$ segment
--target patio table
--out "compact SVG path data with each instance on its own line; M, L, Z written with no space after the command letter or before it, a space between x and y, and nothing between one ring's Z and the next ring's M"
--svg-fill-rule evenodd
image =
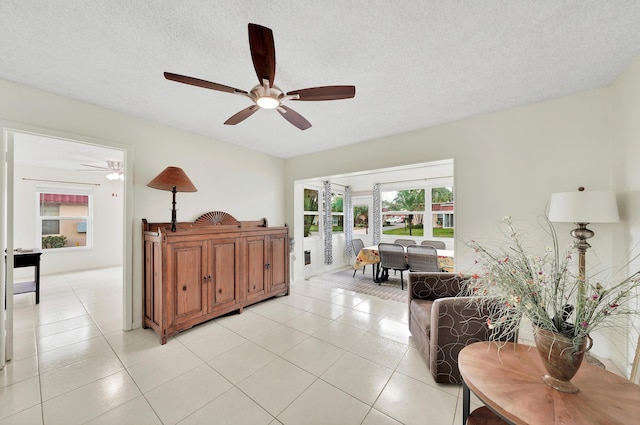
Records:
M356 270L367 265L372 265L375 267L374 276L374 282L379 283L375 281L379 270L380 258L377 245L362 247L355 260L353 266ZM453 272L454 266L454 250L445 250L437 249L438 257L438 266L444 271ZM406 247L404 247L405 251L406 253Z

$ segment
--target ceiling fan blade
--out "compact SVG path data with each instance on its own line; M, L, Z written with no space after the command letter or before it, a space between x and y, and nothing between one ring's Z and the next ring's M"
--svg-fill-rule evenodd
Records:
M276 60L275 55L275 48L272 30L268 28L255 24L249 23L248 26L250 50L254 67L260 84L263 84L263 80L269 80L269 87L273 87L275 75Z
M229 125L235 125L243 121L255 113L259 108L257 105L253 105L240 111L232 116L223 123Z
M355 96L355 86L340 85L338 86L326 86L309 88L291 91L287 93L287 96L294 95L299 95L299 99L292 99L290 100L307 101L313 101L334 100L352 98Z
M196 78L181 75L167 72L163 72L166 79L182 83L200 87L223 92L243 94L248 94L246 91L235 88L212 82Z
M304 117L290 108L283 105L280 105L277 109L280 114L288 121L295 126L301 130L306 130L312 126Z
M87 164L79 164L82 166L94 168L97 170L77 170L80 171L106 171L110 170L110 169L106 167L98 166Z

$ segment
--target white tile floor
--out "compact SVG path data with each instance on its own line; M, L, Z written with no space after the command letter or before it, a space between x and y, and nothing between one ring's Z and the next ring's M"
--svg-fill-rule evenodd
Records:
M115 268L42 277L41 304L34 306L33 293L15 296L15 356L0 373L0 424L136 424L322 424L423 424L446 425L461 424L461 386L435 384L413 343L407 327L407 309L405 304L307 282L292 285L291 294L263 302L245 309L243 313L219 318L182 333L163 346L154 331L139 329L127 333L120 330L122 317L120 269Z

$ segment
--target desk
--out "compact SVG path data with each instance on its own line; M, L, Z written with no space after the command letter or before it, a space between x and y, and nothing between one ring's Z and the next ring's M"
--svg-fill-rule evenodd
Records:
M379 268L380 259L377 245L362 248L356 258L353 265L354 269L358 269L367 265L374 265L374 267ZM453 272L454 260L454 250L437 250L438 254L438 266L442 269L448 272ZM378 273L374 273L374 279L377 274Z
M556 391L542 382L541 377L545 372L535 347L521 344L508 343L498 351L497 344L488 342L478 342L463 348L459 355L458 364L463 381L463 425L469 414L470 390L494 412L509 423L516 424L545 425L552 424L575 425L617 425L637 423L640 416L640 387L628 380L592 364L584 362L572 381L581 389L576 395Z
M14 268L30 267L34 267L34 280L30 281L13 284L13 295L25 293L35 292L36 304L39 304L40 274L40 258L43 251L36 249L31 251L14 251ZM6 255L5 257L5 263L6 261Z

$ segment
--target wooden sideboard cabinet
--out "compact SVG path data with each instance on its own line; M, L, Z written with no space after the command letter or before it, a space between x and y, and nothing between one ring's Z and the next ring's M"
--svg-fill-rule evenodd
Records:
M144 265L143 326L152 328L160 337L162 345L166 343L168 337L203 322L233 311L242 313L243 307L277 295L289 295L289 240L287 227L268 227L266 220L241 222L226 213L214 211L203 215L192 223L178 223L176 232L170 232L170 223L150 223L143 219Z

